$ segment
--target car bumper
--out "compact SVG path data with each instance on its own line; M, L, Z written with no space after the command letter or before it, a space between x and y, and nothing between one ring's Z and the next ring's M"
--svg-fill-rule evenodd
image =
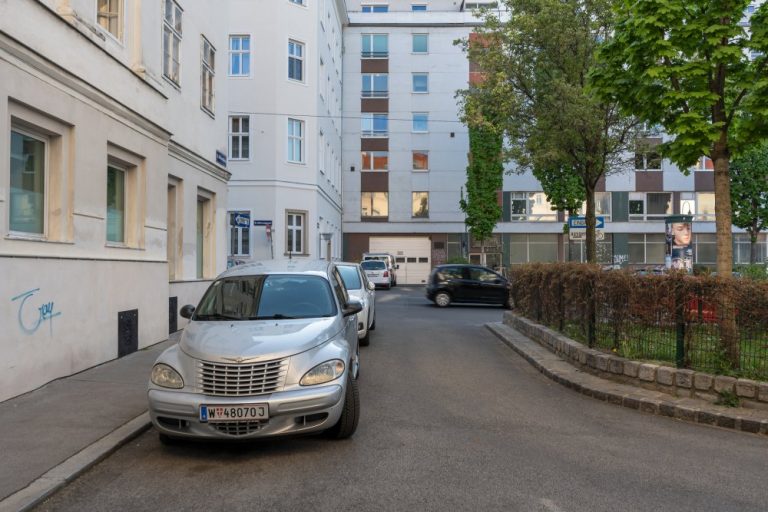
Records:
M337 423L343 408L344 387L338 384L273 393L268 395L233 397L221 397L194 393L155 389L150 389L148 393L150 419L159 432L176 437L218 439L247 439L323 431ZM267 404L269 412L269 419L221 423L201 422L199 418L200 405L248 405L250 404Z

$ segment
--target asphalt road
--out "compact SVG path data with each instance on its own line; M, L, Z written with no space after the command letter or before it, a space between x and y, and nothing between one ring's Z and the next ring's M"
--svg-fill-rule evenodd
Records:
M175 510L364 511L394 510L543 511L767 511L768 497L765 482L768 440L763 437L680 422L664 417L647 415L581 396L546 379L488 332L482 324L502 319L501 308L462 306L438 309L424 299L421 288L400 288L377 292L377 326L369 347L363 348L360 387L362 415L356 435L348 441L331 441L320 438L301 438L244 444L194 443L168 448L161 445L153 429L137 438L38 508L53 511Z

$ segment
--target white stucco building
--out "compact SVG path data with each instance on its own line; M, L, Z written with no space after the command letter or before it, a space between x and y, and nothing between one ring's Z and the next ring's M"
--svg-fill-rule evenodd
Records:
M233 173L229 188L228 251L230 265L253 260L290 257L321 258L341 256L341 130L342 28L347 19L343 0L288 0L265 3L245 0L232 0L229 20L227 85L228 95L229 170Z
M0 401L56 379L161 341L176 327L178 306L198 300L205 283L226 267L226 184L230 174L215 160L226 153L226 108L223 94L226 60L218 56L227 48L227 12L216 1L14 0L0 2L0 273L0 365Z

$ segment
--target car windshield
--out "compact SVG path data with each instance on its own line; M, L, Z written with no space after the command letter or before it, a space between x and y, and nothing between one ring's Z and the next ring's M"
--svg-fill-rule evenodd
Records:
M382 261L374 260L366 260L361 263L361 267L366 270L382 270L386 268L386 264Z
M320 276L298 275L254 275L222 278L214 282L205 293L195 313L194 320L201 321L277 319L288 319L322 317L333 317L336 313L336 307L327 281Z
M349 290L357 290L362 288L362 285L359 274L356 267L339 265L338 268L345 286Z

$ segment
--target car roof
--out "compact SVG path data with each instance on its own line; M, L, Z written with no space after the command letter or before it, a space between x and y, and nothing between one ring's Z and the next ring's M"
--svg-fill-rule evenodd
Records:
M330 274L333 264L325 260L313 259L289 259L268 260L253 262L235 266L220 274L219 278L224 277L242 276L268 274L314 274L320 276L326 276Z

